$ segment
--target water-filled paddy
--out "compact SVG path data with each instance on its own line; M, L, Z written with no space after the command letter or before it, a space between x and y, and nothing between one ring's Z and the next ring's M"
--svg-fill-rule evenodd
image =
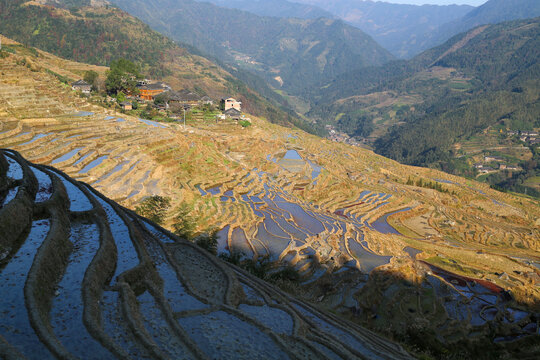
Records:
M15 160L8 156L5 157L9 165L9 167L7 173L7 177L8 177L14 180L22 180L23 178L23 170L21 165Z
M70 211L87 211L92 209L93 207L90 201L87 197L81 190L59 173L56 173L62 182L67 192L69 198L70 204Z
M50 163L53 165L58 164L58 163L66 161L70 159L75 156L78 152L84 149L84 147L81 147L74 149L67 153L55 159Z
M25 241L10 261L0 272L0 312L1 316L0 327L0 335L7 341L13 345L28 359L54 359L49 351L38 338L29 321L27 309L24 305L25 301L24 289L26 277L29 272L36 254L39 248L49 232L51 224L49 220L39 220L33 222L31 230Z
M139 120L147 125L149 125L153 127L161 128L165 128L167 127L163 125L158 122L150 120L143 119L139 118Z
M65 273L58 285L59 295L53 298L51 306L51 325L55 334L71 353L82 358L110 358L112 355L88 333L83 321L83 313L84 305L82 297L82 284L86 270L99 248L99 227L95 224L88 224L76 223L72 224L70 240L73 244L73 250L69 257Z
M352 239L348 239L348 246L353 256L358 259L362 271L366 273L370 273L375 268L389 263L392 256L383 256L372 253L365 249L361 244L356 241Z
M98 166L105 160L108 158L108 155L104 155L94 160L88 164L82 169L77 173L81 174L85 174L94 168Z
M389 216L402 212L408 211L412 209L408 207L403 209L386 214L381 217L372 223L371 226L373 228L381 233L386 234L390 234L403 235L400 233L389 224L387 220Z
M105 211L111 232L117 248L117 256L118 256L116 268L114 275L111 281L113 284L116 282L117 276L130 269L131 269L139 264L139 260L137 252L131 238L128 228L122 219L108 203L99 197L94 195L94 197L101 205Z
M179 322L197 344L206 354L209 358L216 359L254 359L258 358L289 359L289 356L273 341L271 337L253 325L240 319L235 316L223 311L218 311L205 315L201 315L184 318L180 318Z
M52 134L53 133L47 133L45 134L38 134L36 135L30 140L29 141L22 144L19 145L22 146L23 146L31 144L40 139Z
M46 201L50 199L53 190L52 181L49 175L33 166L30 167L38 182L38 192L36 193L35 202L38 203Z

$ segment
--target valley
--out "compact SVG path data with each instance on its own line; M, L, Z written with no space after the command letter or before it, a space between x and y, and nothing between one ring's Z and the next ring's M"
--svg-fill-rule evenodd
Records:
M179 208L187 208L197 232L218 229L218 253L225 257L256 261L268 259L274 272L292 268L299 276L298 281L285 284L295 295L353 321L399 340L416 330L436 334L425 338L444 347L467 343L471 337L479 344L497 339L492 351L532 353L537 350L530 337L538 333L540 207L536 200L498 192L483 184L430 169L402 165L361 148L333 142L252 116L252 125L244 128L233 121L207 122L190 121L185 129L180 123L147 121L95 105L80 97L45 69L52 63L74 77L88 65L65 62L51 55L31 56L27 49L14 44L14 51L0 58L0 147L14 150L35 164L53 166L75 180L84 182L125 207L133 209L146 198L159 195L170 199L171 205L164 220L164 227L174 230ZM151 306L152 287L148 293L138 294L141 306ZM86 186L60 178L69 192ZM18 191L3 192L3 204L9 205ZM84 199L72 200L73 212L88 205ZM100 202L112 225L114 214ZM124 270L137 264L127 261ZM45 193L49 187L44 184L39 186ZM10 152L6 157L21 160ZM51 168L40 168L49 174Z

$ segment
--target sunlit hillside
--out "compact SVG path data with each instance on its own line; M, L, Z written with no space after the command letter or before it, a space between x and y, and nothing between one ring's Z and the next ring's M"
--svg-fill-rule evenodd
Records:
M0 147L14 150L33 163L54 166L76 180L86 183L127 208L134 209L154 194L171 200L164 217L164 226L173 232L186 217L192 224L194 233L218 229L218 254L239 264L244 260L269 262L268 273L286 269L299 276L275 281L282 288L321 307L409 344L419 342L410 333L423 334L424 346L437 346L440 351L464 351L496 341L489 351L532 354L539 349L531 339L540 332L538 317L540 298L540 207L538 201L495 191L486 185L430 169L406 166L363 149L329 141L293 128L286 128L248 114L252 126L243 126L233 121L191 120L184 129L181 123L148 121L100 107L77 95L55 75L75 76L87 69L105 70L59 59L54 56L9 43L3 38L2 45L9 44L0 57ZM456 350L455 344L465 345Z

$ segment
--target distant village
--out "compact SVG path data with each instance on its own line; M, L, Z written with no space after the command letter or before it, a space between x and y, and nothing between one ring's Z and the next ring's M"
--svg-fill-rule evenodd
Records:
M474 168L477 169L480 174L487 174L497 172L502 170L511 171L520 171L524 170L520 166L509 164L507 159L501 156L485 155L482 162L478 162L474 164ZM524 131L514 130L505 132L507 136L517 138L527 146L532 147L540 146L540 139L538 131Z
M135 95L127 95L126 100L118 102L115 98L109 97L109 101L116 102L123 111L130 111L135 110L135 105L146 104L167 115L168 118L175 120L181 120L187 111L197 108L201 109L206 106L214 111L217 107L213 99L207 96L202 96L190 90L186 89L175 91L166 83L145 79L137 82L137 87L138 93ZM250 118L245 116L242 112L242 103L231 97L221 99L218 109L221 111L215 115L215 121L224 120L244 121L251 122ZM83 80L79 80L71 84L72 90L78 91L84 95L90 95L92 90L92 86Z
M354 138L343 132L338 131L333 125L325 125L325 128L327 132L328 133L327 138L335 142L339 142L347 144L354 146L359 146L362 144Z

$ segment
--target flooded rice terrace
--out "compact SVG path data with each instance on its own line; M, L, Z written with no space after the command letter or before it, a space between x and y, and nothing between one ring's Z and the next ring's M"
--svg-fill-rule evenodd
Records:
M367 274L377 267L389 263L392 257L380 255L371 250L363 237L363 232L366 227L384 234L402 235L388 223L388 217L394 214L411 210L407 208L388 213L370 223L357 213L351 213L355 205L367 205L366 214L387 204L391 194L363 191L354 197L356 200L349 206L333 211L309 203L286 191L269 174L254 167L248 175L248 186L262 189L262 191L248 190L238 186L231 188L220 186L202 188L200 184L195 186L201 196L216 197L223 203L238 201L247 205L256 218L256 222L250 226L227 225L218 232L218 253L238 253L245 258L267 258L271 261L295 267L307 283L313 281L327 273L339 270L343 266L357 269ZM267 161L277 164L283 169L296 173L301 171L305 167L311 168L311 179L306 177L306 181L315 181L324 169L312 161L304 160L297 150L288 150L276 159L271 155L266 156ZM338 263L338 258L348 260Z

